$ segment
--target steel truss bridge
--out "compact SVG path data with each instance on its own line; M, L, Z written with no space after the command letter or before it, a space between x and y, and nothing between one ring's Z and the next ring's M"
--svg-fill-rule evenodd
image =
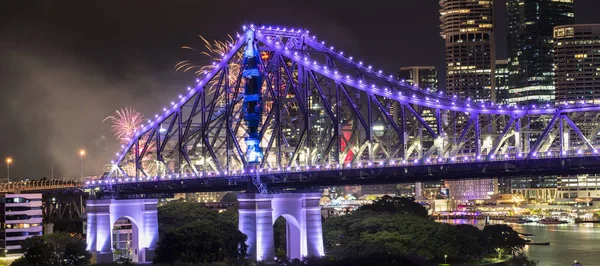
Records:
M138 128L128 144L118 153L111 172L100 179L86 181L83 186L103 191L118 191L122 193L152 193L181 191L240 190L257 188L262 192L330 185L382 183L395 183L407 181L510 176L591 174L600 171L600 159L598 155L600 106L581 104L574 105L510 106L489 102L480 102L420 89L347 55L313 36L307 30L249 25L230 46L229 51L207 72L201 73L196 82L144 125ZM262 156L259 163L248 163L248 149L248 110L257 112L260 119L259 134ZM258 67L260 94L253 102L244 96L244 87L257 80L248 80L249 66L244 56L250 48L260 52Z

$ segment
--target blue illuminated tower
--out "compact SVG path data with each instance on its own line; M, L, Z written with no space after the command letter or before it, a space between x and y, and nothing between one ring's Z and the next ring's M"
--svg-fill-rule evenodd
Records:
M243 76L245 79L245 88L243 109L244 115L244 120L247 126L248 136L245 140L247 147L246 158L248 164L258 164L262 162L263 154L260 144L261 137L259 130L262 120L262 74L259 68L260 60L258 49L255 45L254 40L254 30L247 30L246 35L247 45L244 54L244 65Z

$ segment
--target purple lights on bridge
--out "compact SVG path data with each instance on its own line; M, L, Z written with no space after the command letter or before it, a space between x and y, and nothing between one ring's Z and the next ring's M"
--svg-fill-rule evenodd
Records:
M509 162L552 158L596 156L599 142L596 138L600 129L591 122L599 118L600 106L591 105L561 106L544 105L508 106L488 102L482 103L417 88L340 51L302 30L279 27L250 25L244 31L253 33L258 49L266 57L259 67L266 77L261 86L265 107L263 124L259 129L258 145L264 150L264 160L254 169L249 168L243 155L248 148L244 140L245 127L240 125L243 93L236 88L243 87L242 74L236 70L248 67L235 58L246 41L241 33L226 54L216 55L224 59L214 63L212 70L196 80L195 86L186 88L186 93L179 94L162 113L138 128L135 135L117 156L108 180L90 181L87 186L99 185L90 182L122 184L136 182L156 182L180 179L233 179L255 175L356 170L505 161Z
M138 183L155 182L177 180L212 178L227 179L246 178L255 174L286 174L312 172L320 171L324 172L329 171L348 171L364 169L385 168L409 168L413 166L428 165L445 165L471 163L479 163L489 161L504 162L513 162L526 159L523 153L516 154L505 154L501 157L491 156L491 160L486 160L481 156L469 156L442 158L428 158L423 161L417 158L413 159L397 161L359 162L355 163L315 165L277 168L267 168L243 170L203 172L196 174L175 174L158 176L140 177L125 177L84 181L85 187L96 187L113 184ZM576 152L572 152L548 151L539 155L534 152L534 158L528 160L556 158L583 157L599 157L598 150L584 153L581 149Z

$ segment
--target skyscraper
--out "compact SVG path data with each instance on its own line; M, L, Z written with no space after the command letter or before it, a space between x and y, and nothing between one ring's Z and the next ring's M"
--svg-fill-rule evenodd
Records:
M495 53L493 35L493 1L463 0L440 0L441 37L445 40L446 54L446 93L450 95L457 95L465 98L469 97L473 99L482 101L491 100L495 101L495 93L491 93L495 87Z
M600 104L600 24L595 24L591 25L569 25L559 26L554 28L555 68L556 102L560 104L565 103L583 103L581 102Z
M399 80L403 80L412 85L416 86L422 90L426 90L428 89L433 92L437 91L439 86L438 81L438 72L434 66L409 66L405 67L401 67L397 77ZM416 197L425 195L435 197L444 185L444 181L438 181L424 182L415 182L415 189ZM426 121L430 121L430 124L435 124L436 117L434 115L430 110L423 110L422 116ZM413 121L407 121L408 125Z
M573 23L574 19L574 0L507 0L507 11L509 70L509 84L510 90L509 103L542 103L554 101L553 46L553 27Z
M433 92L436 92L438 88L438 72L434 66L409 66L405 67L401 67L398 73L398 79L403 80L410 84L418 87L421 89L429 89Z
M509 96L509 77L508 60L496 60L495 78L496 80L496 101L503 104L507 103Z
M555 70L556 104L578 104L587 103L600 104L600 24L592 24L588 25L566 25L554 27L554 47L555 51L554 58ZM559 198L600 198L600 174L593 175L572 175L559 177L557 183ZM598 121L594 116L586 119L580 119L576 124L584 135L588 136L597 127ZM580 145L584 143L572 143L566 147ZM576 134L571 130L569 134Z
M441 37L445 40L446 56L446 95L457 95L462 98L470 98L476 101L496 101L495 84L495 53L493 31L493 1L465 0L440 0ZM463 200L479 199L487 197L487 193L494 187L494 181L489 179L471 180L467 182L457 181L448 181L446 186L450 188L451 199L456 201ZM475 146L471 143L467 143L464 147L469 150ZM458 121L459 125L465 121Z

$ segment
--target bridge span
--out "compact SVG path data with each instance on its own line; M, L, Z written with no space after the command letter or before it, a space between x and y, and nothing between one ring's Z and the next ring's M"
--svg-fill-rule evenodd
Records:
M126 216L135 223L136 262L151 261L158 241L156 197L162 193L241 190L239 229L248 236L249 254L255 260L273 260L272 223L280 216L288 217L288 245L292 258L323 255L321 216L316 214L320 187L335 185L394 183L448 179L543 175L598 174L600 169L600 123L600 106L582 102L560 105L553 104L521 106L475 101L415 87L327 44L306 30L267 26L243 26L243 32L206 72L199 72L196 82L135 131L126 145L117 153L110 172L101 178L70 184L93 192L97 199L88 201L87 247L101 263L112 260L111 238L113 221ZM130 198L144 195L143 200Z

